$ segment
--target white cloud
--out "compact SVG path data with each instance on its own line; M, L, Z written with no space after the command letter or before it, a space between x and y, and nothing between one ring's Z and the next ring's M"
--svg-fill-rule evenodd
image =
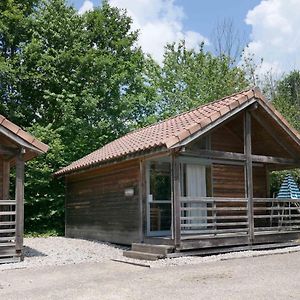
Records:
M300 0L264 0L253 9L248 12L245 22L252 26L251 41L246 52L253 53L257 59L263 58L264 62L263 61L262 71L268 71L271 67L274 72L287 72L295 68L300 68L300 57L299 53L300 49L300 20L299 16L300 8Z
M92 11L94 7L93 2L89 0L85 0L83 4L80 8L78 12L81 15L88 11Z
M145 52L150 54L160 63L162 62L164 50L164 46L168 43L175 42L185 39L188 48L198 48L201 42L205 42L208 46L209 42L208 39L203 36L199 33L194 31L185 31L183 27L183 20L185 16L182 7L174 4L174 0L110 0L109 3L113 6L127 9L128 15L132 18L133 22L132 30L140 29L139 39L138 42L144 51Z

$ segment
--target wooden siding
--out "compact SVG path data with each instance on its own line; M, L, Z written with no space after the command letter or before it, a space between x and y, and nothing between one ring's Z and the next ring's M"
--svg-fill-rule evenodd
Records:
M237 118L222 126L218 128L211 133L211 150L242 153L244 152L243 135L243 131L238 129L242 128L243 121L242 116L238 116ZM238 122L239 125L235 124Z
M239 165L231 165L213 164L212 172L213 190L213 197L219 197L240 198L245 197L244 167Z
M122 244L129 244L133 242L140 241L140 226L141 222L140 217L139 194L139 172L140 168L138 159L105 167L96 169L83 173L67 177L66 182L67 187L66 208L66 236L71 237L96 239L106 241ZM125 188L134 188L134 196L130 197L124 195Z
M212 171L213 192L213 196L216 197L241 198L245 197L245 186L244 171L244 167L240 165L231 165L213 164ZM266 171L264 167L253 167L253 193L255 198L267 198L267 182Z

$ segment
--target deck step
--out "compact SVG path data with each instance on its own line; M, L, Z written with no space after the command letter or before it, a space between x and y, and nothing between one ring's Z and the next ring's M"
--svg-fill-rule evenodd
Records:
M134 243L132 244L132 248L131 250L133 251L146 253L157 254L165 256L169 253L175 252L174 251L174 246L164 245L157 245L141 243Z
M0 250L0 257L10 256L14 256L17 255L16 250L14 246L10 246L8 247L1 247Z
M128 250L123 252L123 256L130 258L142 260L145 260L154 261L164 257L164 255L158 254L148 253L136 251Z
M16 257L12 256L10 257L5 257L1 258L0 256L0 264L15 263L20 262L21 258L20 260L20 257Z
M270 250L274 249L292 247L299 246L299 242L292 241L294 242L278 243L259 244L249 245L240 246L224 247L220 247L201 249L197 249L185 251L182 251L174 253L169 253L166 257L171 258L186 256L198 256L215 255L228 253L235 252L247 251L256 250Z

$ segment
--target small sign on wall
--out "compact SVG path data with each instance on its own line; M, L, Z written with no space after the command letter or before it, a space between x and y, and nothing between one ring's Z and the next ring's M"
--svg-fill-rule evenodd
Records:
M126 188L124 191L124 193L125 197L129 197L134 196L134 188L132 187L130 188Z

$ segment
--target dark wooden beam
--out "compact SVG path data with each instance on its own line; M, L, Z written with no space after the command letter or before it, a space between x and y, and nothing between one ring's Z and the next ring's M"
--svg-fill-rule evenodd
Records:
M253 162L258 162L268 164L278 164L291 165L300 166L300 160L291 159L279 157L266 156L260 155L252 155L252 158Z
M181 154L189 156L194 156L204 158L218 159L229 160L241 161L245 161L246 159L245 155L241 153L228 152L212 150L204 150L200 149L196 151L191 151L184 149L181 152Z
M238 161L242 161L242 162L246 161L246 155L241 153L230 152L226 152L213 150L203 150L191 151L184 149L181 153L181 154L189 156L195 156L205 158L218 159L223 160ZM287 158L280 157L276 157L260 155L255 155L251 154L252 162L258 163L273 164L278 164L289 165L300 166L300 160L291 159Z
M173 228L173 234L174 238L175 246L179 247L181 242L181 215L180 194L180 164L179 162L177 152L176 154L175 151L172 154L172 172L173 194L173 224L172 222Z
M253 174L252 157L251 152L252 154L252 145L251 122L251 115L249 111L246 111L244 117L244 153L246 158L244 170L245 174L245 195L248 200L247 203L247 210L249 229L249 244L253 244L254 238L254 228L253 205Z
M24 164L24 159L22 151L20 154L16 156L16 185L15 189L16 209L16 240L15 238L16 246L16 251L20 253L21 255L21 260L23 257L22 251L23 249L23 243L24 221Z
M146 226L145 225L145 220L147 219L146 214L145 205L144 205L146 197L146 182L145 177L146 179L145 168L145 161L142 159L140 159L139 164L140 169L139 180L139 213L140 217L139 226L140 226L139 235L140 242L144 242L144 234Z

